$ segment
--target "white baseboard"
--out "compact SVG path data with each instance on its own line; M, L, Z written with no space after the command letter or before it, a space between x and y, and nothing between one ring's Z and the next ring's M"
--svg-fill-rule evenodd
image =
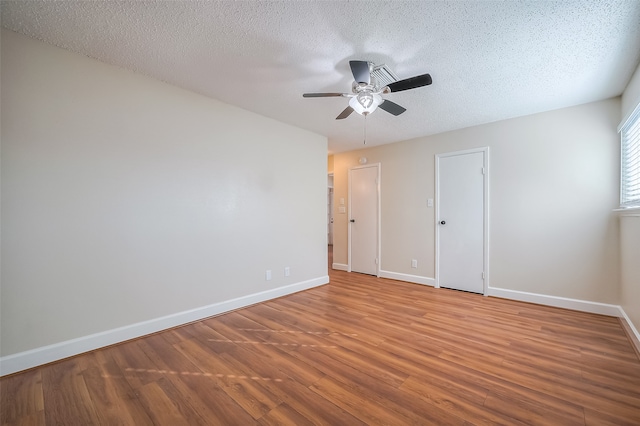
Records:
M336 270L347 271L349 270L348 265L346 264L337 263L333 263L332 265L332 269Z
M620 307L620 313L621 313L620 317L624 319L635 336L638 341L640 341L640 333L636 328L629 317L628 317L626 313L622 307Z
M592 313L618 317L622 317L622 312L620 306L582 300L525 292L507 289L488 287L487 296L491 296L508 299L556 307Z
M568 298L538 294L513 290L488 287L487 295L501 298L526 302L555 307L591 313L617 317L626 322L631 332L635 336L636 342L631 339L630 343L636 347L636 352L640 357L640 348L637 346L640 341L640 333L621 306Z
M114 329L10 355L0 358L0 376L7 375L108 346L213 316L290 294L329 283L329 276L323 276L317 278L217 303Z
M382 278L385 278L408 282L425 285L435 286L435 279L433 278L414 275L407 274L388 271L380 270L378 275Z

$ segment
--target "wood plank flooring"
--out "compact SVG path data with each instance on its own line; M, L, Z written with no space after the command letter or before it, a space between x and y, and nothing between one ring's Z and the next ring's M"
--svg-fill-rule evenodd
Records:
M640 425L640 363L618 319L492 298L331 270L331 284L0 379L1 425L345 425L376 424L399 425Z

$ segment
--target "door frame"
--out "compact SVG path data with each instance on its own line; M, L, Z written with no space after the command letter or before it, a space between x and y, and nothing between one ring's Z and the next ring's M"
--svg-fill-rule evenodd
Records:
M348 171L348 235L348 259L347 272L352 272L351 266L352 254L352 228L350 220L352 219L352 171L355 170L374 167L377 169L376 186L377 203L376 208L377 209L376 216L377 227L376 231L377 235L376 242L377 246L376 251L376 276L380 278L381 252L381 193L380 189L381 173L381 163L372 163L367 165L351 167Z
M436 210L434 217L435 235L435 288L440 288L439 264L440 262L440 228L439 224L440 218L440 187L439 162L440 158L450 157L468 154L479 153L483 153L483 166L484 170L483 177L483 241L483 268L484 270L483 291L482 295L487 296L490 285L489 264L489 184L489 177L490 173L489 164L489 147L482 147L465 150L443 153L435 155L435 188Z

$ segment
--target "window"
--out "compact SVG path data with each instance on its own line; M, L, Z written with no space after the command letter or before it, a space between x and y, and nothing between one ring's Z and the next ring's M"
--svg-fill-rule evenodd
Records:
M640 207L640 103L628 119L624 123L620 128L621 138L621 199L620 204L622 208Z

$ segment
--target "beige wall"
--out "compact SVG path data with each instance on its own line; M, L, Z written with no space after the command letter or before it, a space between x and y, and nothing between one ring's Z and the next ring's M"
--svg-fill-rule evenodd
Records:
M636 329L640 331L640 212L633 214L623 214L620 218L621 260L621 305L627 315L631 320Z
M366 156L369 163L381 162L382 241L381 270L431 278L435 276L434 217L435 208L427 208L427 199L435 197L434 154L485 146L490 147L490 287L607 303L617 303L619 299L618 240L618 220L611 212L619 203L619 144L616 129L620 115L620 98L459 130L399 143L334 155L335 199L347 198L347 176L349 167L357 166L359 156ZM334 212L334 263L347 264L347 215ZM418 259L418 269L411 268L411 259Z
M632 77L622 96L622 106L621 119L623 120L627 118L632 113L634 109L640 102L640 65L639 65Z
M1 332L3 356L300 282L326 276L326 191L327 143L326 138L70 52L3 30L1 67L2 103L2 243ZM273 280L265 281L265 270L273 270ZM284 277L284 266L291 267L291 277Z
M627 315L633 323L636 329L640 331L640 216L640 211L634 209L634 213L623 214L620 219L621 247L621 305ZM622 120L626 119L640 103L640 65L622 95Z

